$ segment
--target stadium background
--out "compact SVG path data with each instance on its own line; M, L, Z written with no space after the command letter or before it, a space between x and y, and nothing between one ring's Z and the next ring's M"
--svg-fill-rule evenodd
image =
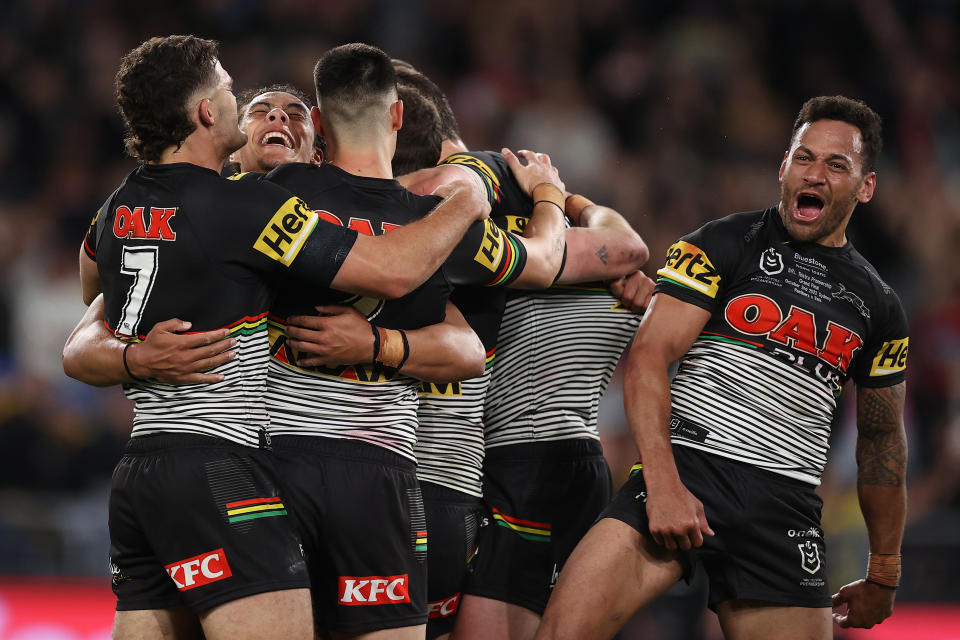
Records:
M238 90L286 80L312 93L312 65L328 47L348 41L367 41L420 67L447 91L470 148L530 148L549 153L569 188L616 207L632 221L651 247L651 276L672 240L713 217L768 206L778 199L776 175L795 113L808 96L839 93L863 99L884 117L885 143L874 202L858 208L848 235L900 294L912 322L906 423L910 442L910 505L903 580L894 617L868 637L960 637L960 315L960 173L960 6L953 0L823 0L764 2L753 0L648 2L617 0L474 2L463 0L283 0L262 4L252 0L146 3L87 0L13 0L0 15L0 277L0 638L107 638L112 602L106 578L108 478L128 433L131 408L119 389L92 389L63 376L58 353L81 312L76 263L82 233L102 200L135 164L124 155L111 86L121 56L148 36L190 32L222 41L222 60ZM823 486L833 589L863 574L867 547L856 500L851 397L845 397ZM714 638L719 634L712 613L697 617L704 596L696 587L677 591L627 625L622 638ZM601 429L614 473L622 478L635 452L622 415L621 388L615 379L602 408Z

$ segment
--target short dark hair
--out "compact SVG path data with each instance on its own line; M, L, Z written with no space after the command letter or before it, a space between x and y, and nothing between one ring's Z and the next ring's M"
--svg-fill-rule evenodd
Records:
M439 116L439 132L443 140L459 140L461 136L458 124L446 95L439 87L426 76L418 71L411 65L401 60L393 60L397 75L398 85L406 85L415 89L432 102Z
M826 119L845 122L854 126L860 130L863 141L862 158L862 171L864 175L875 170L877 160L882 148L881 117L863 102L838 95L836 96L820 96L809 99L802 107L794 123L791 139L804 124Z
M144 162L159 161L163 150L173 145L179 146L197 128L190 120L187 109L187 101L193 93L205 86L216 84L215 66L218 55L218 43L186 34L151 38L124 56L115 80L116 99L126 128L125 146L130 155Z
M253 89L244 90L237 94L238 110L238 122L242 120L247 109L255 97L267 93L273 93L282 92L290 94L299 100L309 109L313 106L313 101L301 90L291 85L284 83L278 83Z
M389 58L381 49L362 43L350 43L333 48L321 57L313 69L318 103L323 113L351 122L361 119L365 114L367 108L374 105L385 94L396 91L396 74Z
M398 94L404 106L402 127L398 133L396 151L392 161L393 174L397 176L408 174L423 168L434 166L439 162L443 138L440 132L440 117L433 103L425 96L411 86L401 83L398 86Z

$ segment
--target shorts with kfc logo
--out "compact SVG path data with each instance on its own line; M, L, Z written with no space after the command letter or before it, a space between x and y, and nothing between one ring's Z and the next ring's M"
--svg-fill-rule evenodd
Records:
M428 560L428 623L426 636L428 640L452 632L468 573L472 570L472 561L477 551L477 534L486 512L482 499L431 482L421 481L421 487L430 537Z
M298 506L294 517L302 537L311 579L315 618L318 628L349 633L361 633L424 624L427 620L426 594L427 528L423 502L413 462L383 447L359 441L315 436L284 436L272 437L274 455L283 477L284 495Z
M109 503L110 566L118 610L143 610L185 606L198 613L239 598L263 592L309 587L308 573L285 498L279 493L277 476L269 452L201 435L160 434L132 438L114 470Z

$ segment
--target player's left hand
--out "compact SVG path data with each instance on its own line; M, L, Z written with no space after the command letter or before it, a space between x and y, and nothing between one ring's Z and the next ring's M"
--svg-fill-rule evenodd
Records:
M648 306L655 287L655 282L640 270L611 282L607 285L612 295L620 300L623 305L636 313L642 313Z
M861 580L843 586L832 598L834 622L842 628L869 628L880 623L892 614L896 591Z
M501 152L519 186L531 198L536 185L543 183L550 183L556 186L566 195L565 185L559 176L557 169L552 165L548 155L527 150L520 150L516 155L507 148L503 148ZM517 155L521 156L528 164L523 165Z
M292 316L288 318L287 330L288 344L301 353L297 363L306 366L332 366L372 362L374 339L370 324L365 316L351 306L329 305L317 307L318 312L323 315L311 316Z

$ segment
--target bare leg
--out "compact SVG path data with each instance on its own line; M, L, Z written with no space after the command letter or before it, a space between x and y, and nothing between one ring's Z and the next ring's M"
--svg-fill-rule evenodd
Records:
M536 635L536 640L598 640L612 638L637 609L649 603L668 589L682 576L682 566L676 555L657 546L628 525L616 519L605 518L592 527L576 548L562 571Z
M536 612L521 606L493 599L471 595L464 595L463 602L458 613L452 637L456 640L485 640L491 638L507 640L532 640L541 618Z
M425 638L426 624L420 625L381 630L365 633L354 634L330 631L329 633L331 640L422 640Z
M201 622L205 636L208 640L252 640L257 639L296 640L313 640L314 629L309 589L288 589L257 594L237 599L218 606L200 615Z
M192 640L198 640L202 638L202 634L198 617L184 607L176 607L168 609L150 610L116 611L113 632L113 640L155 640L159 639Z
M779 640L828 640L833 637L831 608L811 608L768 605L754 601L735 600L720 603L716 608L725 639L730 640L766 640L774 636Z

